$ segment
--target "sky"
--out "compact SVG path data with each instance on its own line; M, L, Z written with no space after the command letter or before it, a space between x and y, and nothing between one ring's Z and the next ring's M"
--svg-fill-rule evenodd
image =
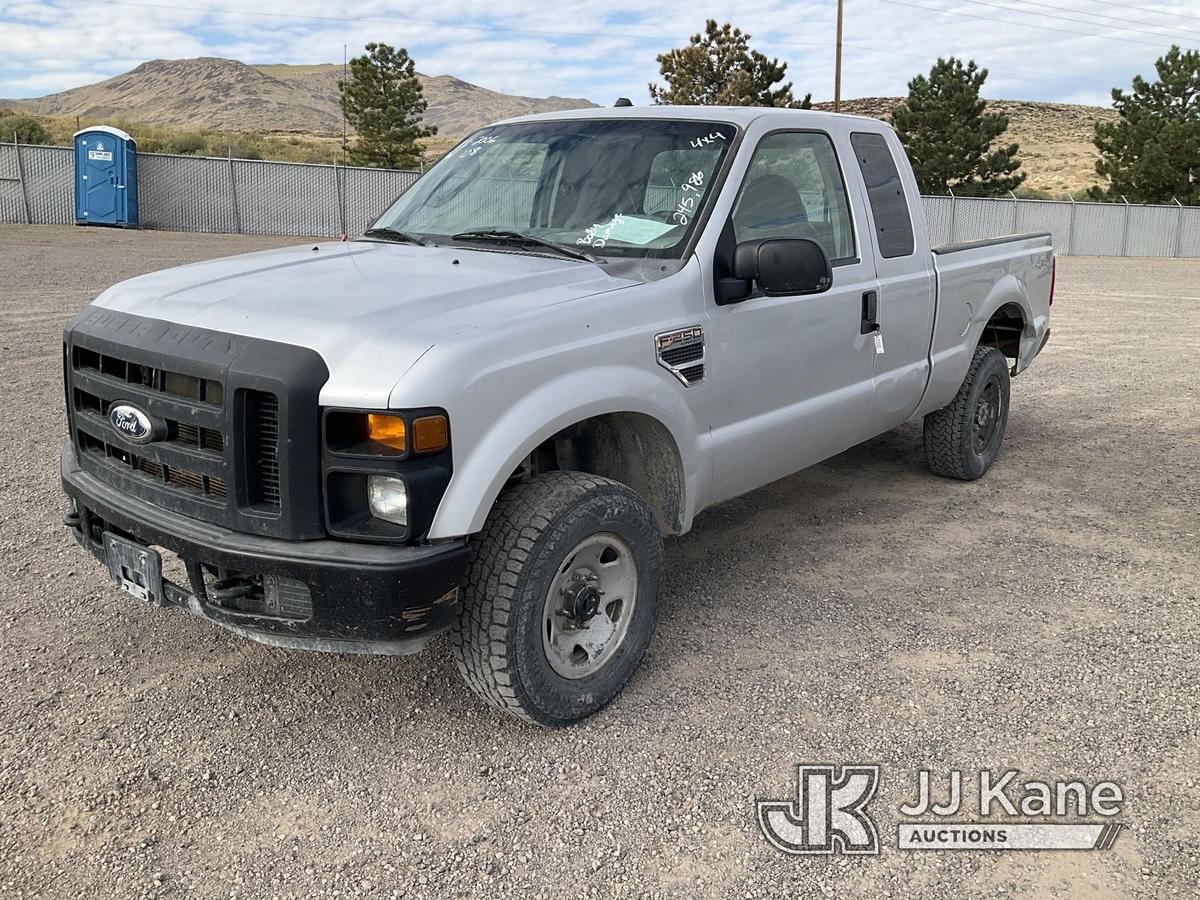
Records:
M605 105L624 95L640 105L649 101L647 83L658 78L656 55L683 44L710 17L736 25L752 35L752 47L786 62L797 96L811 91L816 101L833 98L836 0L746 0L698 4L693 0L611 0L588 2L441 0L437 3L387 2L377 0L91 0L0 0L0 98L32 97L102 80L151 59L220 56L257 64L340 62L345 44L353 57L371 39L407 48L424 74L450 74L495 90L526 95L584 97ZM1153 61L1176 42L1187 48L1200 47L1200 2L1179 0L1132 5L1114 0L844 0L843 98L902 95L911 76L927 70L939 55L972 58L990 71L983 95L994 98L1109 104L1112 86L1127 86L1134 74L1153 75Z

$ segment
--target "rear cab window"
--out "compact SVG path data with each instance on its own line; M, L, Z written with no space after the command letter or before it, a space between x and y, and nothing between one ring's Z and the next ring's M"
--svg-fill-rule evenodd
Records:
M850 138L867 191L880 254L884 259L908 256L914 252L914 236L910 210L895 160L883 134L868 132L854 132Z

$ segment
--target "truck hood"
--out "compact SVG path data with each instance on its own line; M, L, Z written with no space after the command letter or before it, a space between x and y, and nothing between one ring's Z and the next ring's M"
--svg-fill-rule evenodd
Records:
M144 275L115 285L97 298L94 305L176 323L308 347L322 356L331 374L321 393L322 405L385 407L397 380L433 345L475 329L497 330L519 326L522 319L553 305L626 287L638 282L611 276L596 264L507 252L362 241L343 243L310 244L195 263Z

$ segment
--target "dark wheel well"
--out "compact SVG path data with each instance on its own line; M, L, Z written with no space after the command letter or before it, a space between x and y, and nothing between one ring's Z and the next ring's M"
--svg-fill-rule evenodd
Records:
M978 346L996 347L1007 357L1015 362L1019 358L1021 340L1025 327L1025 321L1021 310L1016 304L1008 303L998 309L992 316L984 327Z
M588 473L612 479L628 486L640 495L652 509L663 533L677 533L682 530L684 480L679 452L672 435L663 424L651 416L630 412L620 412L591 417L565 428L538 446L511 477L510 481L521 481L549 471L571 471Z

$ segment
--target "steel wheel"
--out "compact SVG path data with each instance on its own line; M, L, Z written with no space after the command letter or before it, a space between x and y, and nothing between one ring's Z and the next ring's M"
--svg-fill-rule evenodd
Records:
M945 406L925 415L923 427L923 445L928 466L937 474L968 481L981 477L997 458L1006 428L1010 402L1010 375L1007 360L998 348L981 346L975 349L968 371L953 400Z
M582 540L566 557L552 582L545 601L543 616L542 641L547 660L554 671L564 678L579 679L597 672L611 659L626 637L638 595L638 570L632 549L622 538L612 533L596 533Z
M1003 401L998 379L992 377L983 385L972 416L971 427L971 440L975 452L982 455L989 447L996 433L998 423L1001 419Z

